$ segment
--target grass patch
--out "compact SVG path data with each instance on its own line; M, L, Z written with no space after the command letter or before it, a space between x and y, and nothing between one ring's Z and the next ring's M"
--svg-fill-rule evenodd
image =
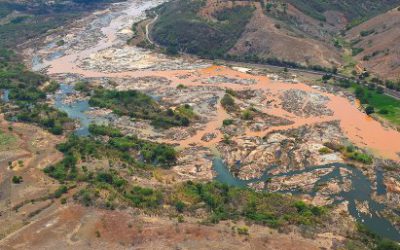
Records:
M352 84L350 90L355 93L358 88L358 93L362 93L358 97L363 104L367 104L375 109L377 115L381 117L395 125L400 126L400 100L398 100L385 94L379 93L375 90L372 90L366 87L355 84ZM362 89L362 91L359 90Z
M15 146L15 143L17 140L13 135L0 131L0 151L8 150Z

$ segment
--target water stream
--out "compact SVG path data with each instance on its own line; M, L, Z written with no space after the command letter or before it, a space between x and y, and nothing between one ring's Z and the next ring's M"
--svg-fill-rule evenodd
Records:
M213 162L213 168L217 175L215 179L223 183L234 186L244 187L251 183L257 182L271 178L283 176L292 176L308 172L319 169L334 168L332 172L323 176L314 186L334 180L339 180L343 183L343 177L340 173L340 167L347 170L351 173L347 176L351 181L351 188L349 192L343 191L330 197L334 199L334 204L337 204L343 201L348 201L348 205L349 213L358 221L362 223L372 231L379 235L396 241L400 241L400 232L386 219L380 215L385 206L371 199L372 188L371 187L372 184L368 178L359 170L344 164L339 163L312 167L302 170L298 170L275 175L269 175L268 170L259 178L248 180L242 180L236 177L230 172L228 168L220 158L216 158ZM363 202L367 202L369 206L370 214L360 213L356 207L356 201ZM386 192L382 181L377 180L377 188L378 192ZM287 190L281 192L286 192L299 194L304 192L300 190ZM317 191L315 189L307 194L315 196ZM382 174L381 171L377 171L377 175Z

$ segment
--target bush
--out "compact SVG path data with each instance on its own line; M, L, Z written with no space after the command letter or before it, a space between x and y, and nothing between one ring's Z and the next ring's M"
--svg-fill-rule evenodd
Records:
M384 115L390 114L388 113L390 112L386 109L382 109L377 113Z
M320 149L319 148L319 153L322 155L331 153L332 152L331 149L327 148L328 147L324 147Z
M67 186L63 185L61 186L55 191L53 195L56 198L60 198L65 192L66 194L68 190Z
M22 176L13 176L12 179L12 183L17 184L19 184L23 182L23 180Z
M243 111L241 115L241 118L244 120L252 120L254 115L253 111L249 109L247 109Z
M373 113L375 113L375 111L374 107L369 105L369 107L368 105L365 109L366 114L369 115Z
M238 227L237 230L238 234L243 235L249 235L248 228L244 226L242 227Z
M185 203L182 202L182 201L178 201L175 203L175 207L177 211L177 212L181 213L183 212L185 207Z
M234 122L234 120L230 119L227 119L223 120L223 126L228 126L233 124Z
M213 223L217 223L221 220L245 218L256 223L267 225L274 227L278 227L285 224L305 224L309 225L318 223L326 213L326 209L321 208L308 205L303 202L293 201L282 195L262 192L259 193L249 189L232 187L217 182L213 182L204 184L198 183L187 182L173 194L177 196L188 206L198 207L200 204L204 203L206 207L210 212L210 216L208 220Z
M125 194L125 195L132 203L135 207L144 208L158 208L161 204L163 197L162 193L160 191L151 189L152 188L144 188L137 186L136 186L132 188L130 192Z
M226 93L223 97L220 102L221 102L221 104L226 110L231 111L236 109L237 108L234 100L230 94Z

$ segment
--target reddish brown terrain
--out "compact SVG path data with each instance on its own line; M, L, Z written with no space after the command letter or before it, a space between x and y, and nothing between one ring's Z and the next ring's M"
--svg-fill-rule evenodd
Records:
M354 47L365 49L355 57L360 63L369 70L381 76L382 77L396 80L400 78L400 11L396 8L378 16L350 30L347 35L346 38L352 41L356 41ZM360 34L363 32L371 33L364 37Z
M259 4L255 4L256 9L252 18L246 27L245 31L235 45L228 53L241 56L248 54L254 54L261 58L269 58L274 57L286 61L297 62L303 65L319 65L326 67L338 66L341 62L340 51L328 43L324 42L324 39L329 39L329 34L324 37L319 37L321 33L325 33L325 28L321 28L318 21L305 15L290 4L287 13L300 23L299 28L295 29L289 25L265 13Z

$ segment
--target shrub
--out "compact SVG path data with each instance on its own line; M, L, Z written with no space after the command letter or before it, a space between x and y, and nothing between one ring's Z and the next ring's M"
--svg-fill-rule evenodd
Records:
M68 190L67 186L63 185L61 186L55 191L53 195L56 198L60 198L65 192L66 194Z
M332 152L331 149L327 148L328 147L324 147L320 149L319 148L319 153L322 155L331 153Z
M230 94L226 93L223 97L220 102L221 102L222 108L223 106L226 110L231 111L235 109L236 109L236 105L234 100Z
M369 107L368 105L365 109L366 114L369 115L375 112L375 111L374 107L369 105Z
M144 188L137 186L136 186L132 188L130 192L129 192L124 195L131 201L134 206L141 208L156 208L160 206L163 198L163 196L161 192L157 190L154 190L150 188Z
M23 179L22 176L13 176L12 178L12 182L15 184L19 184L22 183Z
M243 111L241 115L241 118L244 120L252 120L254 116L254 114L252 110L248 109L247 109Z
M230 119L227 119L223 120L223 126L228 126L233 124L234 122L234 120Z
M182 201L178 201L175 203L175 207L177 211L177 212L181 213L183 212L185 207L185 203L182 202Z
M249 235L249 232L247 227L243 226L244 227L238 227L237 230L238 234L243 235Z

